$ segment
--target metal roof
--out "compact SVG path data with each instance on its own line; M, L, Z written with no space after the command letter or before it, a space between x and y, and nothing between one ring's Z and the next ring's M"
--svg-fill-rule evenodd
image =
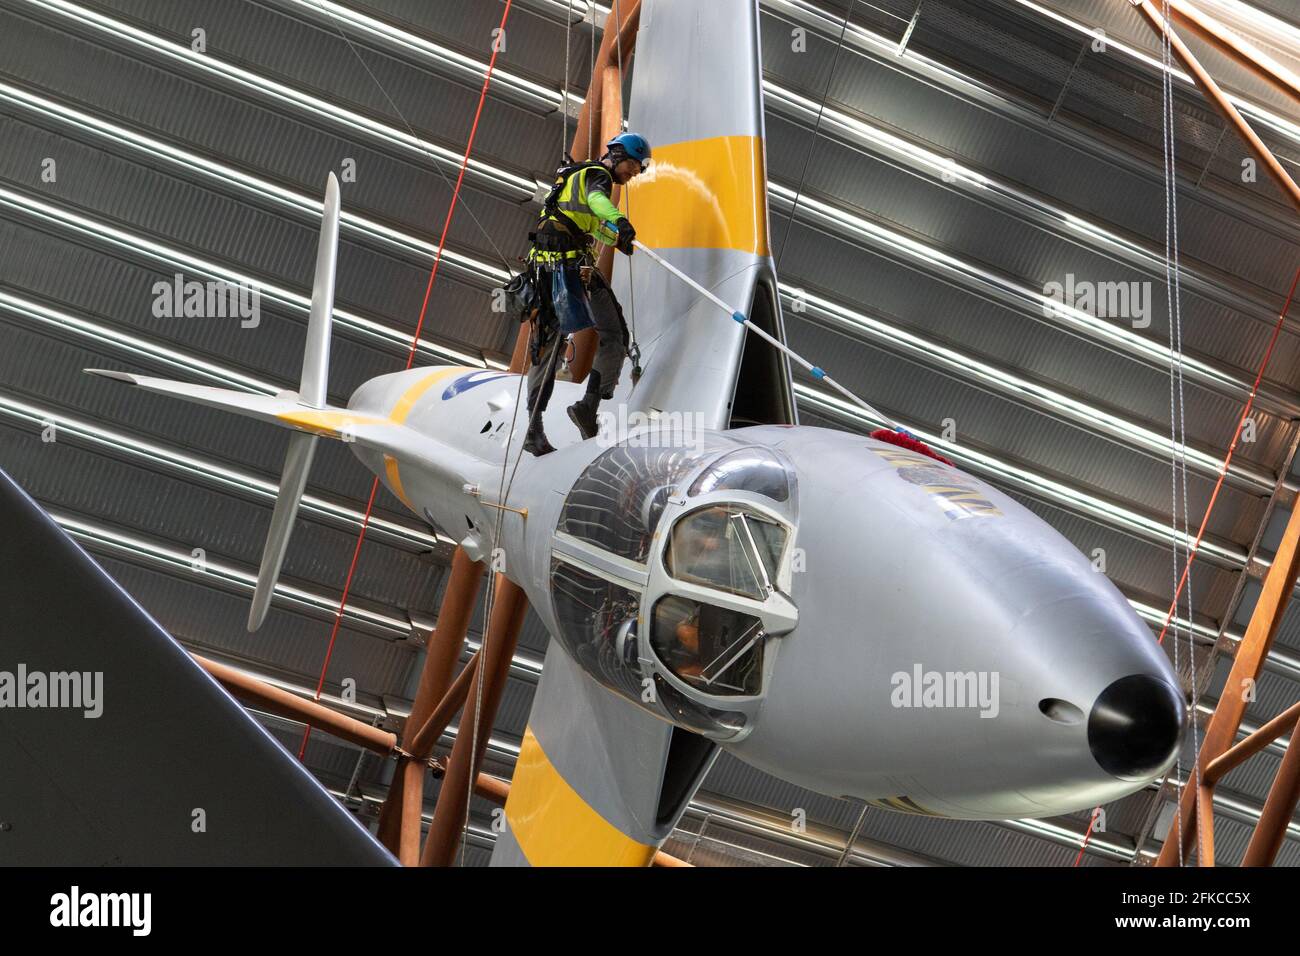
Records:
M116 388L79 370L111 366L271 392L297 379L324 174L354 160L356 182L345 182L331 394L342 399L366 378L401 368L502 6L495 0L0 0L0 425L0 462L184 644L309 694L314 688L368 490L346 448L321 448L284 573L293 593L255 637L242 626L284 448L275 430ZM1126 5L1096 0L886 0L856 1L837 57L845 0L761 0L772 229L789 340L868 400L928 437L956 427L945 452L1027 504L1088 554L1104 550L1107 572L1157 630L1172 591L1169 466L1171 450L1158 49ZM1199 519L1300 255L1298 221L1267 178L1241 182L1242 147L1183 77L1175 77L1190 513ZM517 0L423 333L418 362L505 363L515 329L490 309L489 291L523 247L536 192L561 150L566 0ZM1071 865L1088 819L970 823L908 817L802 791L723 756L666 848L698 863L778 865ZM451 546L381 490L325 688L332 701L365 720L401 721L417 684L422 636L437 610ZM1193 576L1198 676L1209 701L1220 692L1227 661L1208 664L1216 635L1239 638L1257 589L1259 562L1244 571L1278 486L1287 501L1300 483L1289 475L1300 413L1300 336L1293 320L1282 333L1254 412L1255 440L1239 445ZM155 318L152 285L180 274L263 282L261 324ZM1150 324L1044 314L1045 286L1070 274L1078 280L1151 283ZM1169 801L1153 789L1108 808L1108 828L1089 842L1087 865L1148 862L1166 823L1153 823ZM494 732L488 767L508 776L526 720L547 636L530 614ZM369 822L392 767L317 733L306 765ZM1288 162L1300 157L1300 110L1238 69L1207 57L1264 139ZM1219 857L1235 861L1280 753L1276 746L1226 779L1219 804ZM1247 720L1255 727L1300 697L1300 612L1291 607ZM589 50L609 8L575 0L568 82L575 102L587 85ZM800 416L808 422L869 431L876 424L800 379ZM466 862L485 863L491 843L490 806L475 802ZM264 716L273 733L296 753L302 728ZM1278 862L1300 865L1300 824ZM1088 48L1098 26L1115 42L1104 55ZM1255 0L1254 7L1296 20L1288 5ZM356 680L356 702L336 698L344 677ZM206 53L191 54L194 29L205 30ZM45 423L57 422L57 442L40 441ZM797 28L808 31L805 53L790 43ZM56 161L56 181L41 179L45 158Z

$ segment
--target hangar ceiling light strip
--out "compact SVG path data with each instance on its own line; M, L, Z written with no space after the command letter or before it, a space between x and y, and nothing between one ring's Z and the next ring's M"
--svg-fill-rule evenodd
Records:
M1300 145L1300 126L1254 102L1239 96L1231 96L1231 100L1242 112L1250 114L1295 144ZM832 18L829 12L806 0L760 0L760 6L768 9L798 16L802 19L815 18L827 22L828 28ZM898 60L897 41L855 24L849 24L849 40ZM1059 24L1091 40L1094 36L1093 29L1030 0L1011 0L1019 5ZM1165 69L1161 62L1109 36L1106 43L1159 74ZM1191 77L1176 68L1169 68L1169 74L1189 88L1193 86ZM901 59L917 58L926 60L909 50ZM839 30L841 22L835 14L834 29Z
M274 284L268 280L249 275L81 214L66 207L50 203L0 185L0 205L80 233L172 268L178 265L197 274L256 289L262 295L304 314L310 311L310 297ZM366 339L388 345L409 341L410 334L349 311L335 307L334 316L337 325ZM484 366L488 364L482 356L465 353L421 337L420 350L426 358L461 365Z
M1172 355L1169 347L1118 324L1104 320L984 268L903 233L816 199L805 192L799 196L798 215L820 225L827 224L849 235L862 238L883 251L904 256L934 269L961 284L985 289L1000 300L1013 304L1026 316L1114 349L1153 368L1168 368ZM1199 385L1236 398L1244 399L1250 393L1250 385L1230 372L1206 361L1184 353L1182 360L1185 374ZM794 192L784 185L769 182L769 195L779 200L786 212L793 203Z
M272 395L291 386L277 386L235 370L175 350L164 344L135 335L123 329L84 318L11 293L0 285L0 309L19 316L28 321L86 340L124 355L142 359L151 364L184 372L189 376L207 380L222 387L233 387Z
M941 270L965 285L973 283L1013 303L1032 317L1040 317L1044 308L1052 308L1054 317L1077 333L1164 369L1171 361L1168 347L1064 304L925 243L812 198L801 198L799 209L802 219L811 209L817 222L881 245L887 250L903 250L913 259ZM133 43L157 49L198 67L211 68L218 63L221 74L237 77L242 85L260 90L273 90L277 98L328 120L341 116L354 118L361 131L395 145L422 143L403 130L349 113L292 88L231 65L96 13L88 19L100 29L123 28ZM1184 356L1184 368L1196 381L1239 398L1248 393L1247 385L1228 372L1198 359ZM373 20L376 35L399 37L413 49L424 49L429 56L438 46L419 47L419 37ZM1289 416L1300 414L1295 397L1276 397L1261 393L1259 403ZM80 8L66 0L24 0L66 15ZM511 174L482 163L479 168L490 180L509 179ZM773 182L770 193L788 203L794 197L790 189ZM521 194L535 195L537 183L515 176ZM971 183L986 184L987 180L972 171L966 171ZM546 90L557 106L562 101L560 92ZM353 12L354 23L371 20ZM287 0L298 6L306 0ZM1093 224L1080 221L1085 230ZM366 229L379 225L365 222Z
M84 133L90 133L119 147L126 145L149 156L154 161L163 160L193 173L198 172L228 192L234 185L278 206L295 210L311 221L318 221L323 212L322 201L200 154L6 82L0 79L0 102L8 102L43 117L54 118ZM436 245L344 209L340 217L343 224L358 233L379 242L417 250L431 259L436 251ZM494 264L448 248L444 253L444 259L475 278L484 278L497 284L508 278L507 273Z
M64 531L91 551L162 571L187 580L199 580L226 591L251 594L256 582L256 575L228 563L205 558L201 563L191 554L168 544L49 509L50 516ZM357 609L350 601L343 618L351 628L386 641L408 641L418 626L408 617L399 617L372 609ZM334 620L338 611L337 596L278 583L275 590L275 606L285 610L303 612L319 619ZM517 650L511 659L510 674L523 681L535 684L542 671L542 660ZM467 637L463 658L481 647L481 637Z
M943 91L980 110L984 110L1050 139L1056 143L1087 154L1148 180L1155 188L1164 180L1155 164L1126 150L1114 135L1101 136L1058 122L1048 122L1045 114L1006 94L1000 89L911 50L903 57L897 56L897 42L868 33L876 42L867 42L851 34L845 41L855 45L861 55L888 69L896 70L923 84ZM1213 189L1204 189L1197 198L1223 214L1237 217L1267 231L1288 230L1294 228L1290 210L1256 204L1244 206L1236 195ZM807 3L793 3L788 0L761 0L773 16L786 17L787 21L804 25L831 42L838 36L842 21Z
M313 19L323 19L332 25L345 27L369 40L378 40L400 50L435 60L458 71L466 80L481 81L488 68L488 63L413 33L399 29L381 20L331 0L271 0L279 5L298 8ZM561 108L561 97L549 87L497 67L493 71L493 86L501 85L513 92L528 94L546 110ZM457 169L462 157L456 156Z
M1300 144L1300 125L1242 96L1224 92L1228 100L1243 113L1249 115L1278 134L1291 140L1293 144ZM1127 56L1159 74L1166 72L1185 86L1194 90L1196 85L1190 76L1172 63L1167 66L1160 60L1108 34L1106 40L1107 47L1119 50ZM1034 12L1040 16L1059 24L1089 40L1093 40L1097 28L1086 25L1032 0L1010 0L1015 3Z
M790 309L806 316L810 314L825 316L829 326L856 330L861 338L869 339L890 350L916 356L926 365L955 372L967 381L988 387L1012 400L1045 410L1057 417L1072 421L1123 441L1127 445L1166 457L1172 452L1168 436L1085 403L1019 375L1007 368L1000 368L961 351L926 340L905 329L885 322L866 313L849 310L830 300L782 283L780 290ZM1271 493L1275 484L1274 477L1254 468L1240 470L1230 466L1229 473L1256 492ZM1186 452L1189 465L1203 474L1218 477L1223 461L1204 451L1189 447Z
M174 447L165 446L79 419L61 412L29 403L0 392L0 415L13 422L41 429L52 423L60 440L66 435L156 471L192 479L211 487L263 502L274 502L279 485L253 473L224 465L218 461L189 454ZM372 515L371 523L375 530L390 541L398 541L409 550L423 551L439 547L454 547L456 542L446 536L429 533L423 529ZM334 524L352 528L359 527L363 515L356 509L309 493L301 498L303 513Z
M72 22L78 30L92 30L208 77L310 115L328 126L344 127L356 135L381 138L422 160L432 159L458 171L462 157L458 152L381 123L355 111L232 64L208 53L197 53L189 47L113 18L93 9L63 0L18 0L49 14ZM520 193L519 200L532 195L536 187L532 180L510 173L490 169L485 163L471 159L467 172L483 185L499 189L503 183ZM560 109L560 93L511 76L515 83L539 90L532 93L544 114ZM440 57L440 62L452 64L460 61ZM480 77L487 66L484 62L476 75ZM411 43L418 38L408 34Z
M251 594L256 584L256 574L222 561L206 558L199 560L191 553L163 543L123 532L51 509L48 513L64 531L94 551L115 555L154 566L215 582L224 589ZM350 624L391 640L403 640L411 636L412 624L409 620L350 604L346 612ZM282 607L298 607L333 618L337 610L337 598L282 583L275 586L276 602Z
M802 295L814 311L851 330L857 339L892 346L905 346L905 351L921 355L929 364L959 371L965 378L993 387L1006 396L1019 400L1031 395L1042 409L1132 445L1167 456L1172 448L1167 435L1111 414L1061 392L1029 381L957 351L928 341L910 331L782 283L786 296ZM51 116L120 145L124 143L187 169L200 172L225 189L232 184L312 218L320 214L321 204L308 196L68 106L0 81L0 102L8 101L41 115ZM369 240L430 259L435 246L409 234L347 211L341 215L344 227ZM1230 481L1270 493L1274 483L1271 475L1238 464L1230 467ZM479 271L485 281L496 284L504 280L505 272L488 263L468 256L458 256L463 268ZM1221 460L1195 448L1188 450L1189 464L1204 474L1217 476Z
M850 148L866 150L877 159L937 181L945 188L958 188L970 198L1013 215L1061 239L1158 278L1163 284L1165 267L1163 250L1134 233L1122 234L1119 226L1101 223L1055 203L1053 199L1005 180L984 174L953 158L862 118L827 106L821 113L822 133ZM1211 275L1205 263L1184 260L1180 269L1184 284L1224 307L1247 314L1271 327L1276 314L1276 304L1266 291L1247 284L1226 273ZM770 80L764 80L765 102L779 115L812 126L820 105Z

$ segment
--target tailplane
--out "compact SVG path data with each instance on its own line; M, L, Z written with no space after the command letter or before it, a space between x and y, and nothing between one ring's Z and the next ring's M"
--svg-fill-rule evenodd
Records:
M143 389L224 410L269 423L295 429L290 439L248 620L248 631L256 631L265 619L289 543L294 522L320 435L351 441L351 427L371 423L366 418L326 404L340 209L340 191L336 176L329 173L316 264L300 388L270 396L159 379L115 371L87 369L89 373L124 382Z

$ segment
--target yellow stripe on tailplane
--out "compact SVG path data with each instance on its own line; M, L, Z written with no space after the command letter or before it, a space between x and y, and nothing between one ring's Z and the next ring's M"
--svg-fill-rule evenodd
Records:
M525 732L505 810L510 831L530 864L534 866L648 866L657 848L633 840L594 811L553 766L529 726Z
M380 425L389 424L388 420L336 410L315 410L305 409L279 413L274 417L303 430L326 437L342 438L348 428L363 425Z
M654 147L654 159L648 172L630 181L628 210L640 241L655 249L692 248L732 249L764 256L769 255L764 147L761 137L740 135L707 138Z

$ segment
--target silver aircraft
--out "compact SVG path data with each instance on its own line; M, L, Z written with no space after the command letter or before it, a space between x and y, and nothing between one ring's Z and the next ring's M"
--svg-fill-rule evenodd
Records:
M969 819L1053 816L1111 801L1148 785L1172 764L1186 715L1177 679L1152 635L1114 585L1062 536L1006 494L920 451L854 434L797 424L787 361L643 256L617 265L616 292L634 311L646 372L635 385L625 374L596 439L579 441L563 412L583 386L558 381L545 422L558 451L538 459L520 452L527 418L520 376L485 368L421 367L367 381L342 409L325 402L340 188L329 178L301 387L273 397L104 371L134 385L293 430L250 616L255 629L268 611L316 443L342 439L408 508L522 587L552 637L493 859L495 864L646 863L672 828L720 749L799 786L904 812ZM768 230L756 0L643 0L628 121L654 143L655 161L624 198L641 240L770 333L784 337ZM682 103L681 88L710 92ZM517 462L506 500L496 498Z

